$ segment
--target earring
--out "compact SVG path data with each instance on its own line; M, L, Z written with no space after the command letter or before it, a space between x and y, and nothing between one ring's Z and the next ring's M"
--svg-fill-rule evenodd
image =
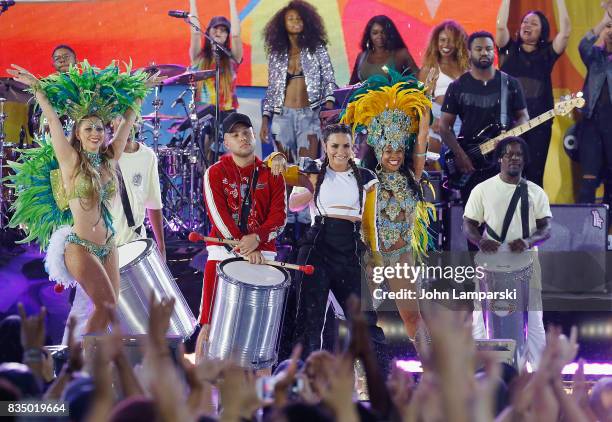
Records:
M375 168L375 173L378 173L382 171L382 165L378 162Z
M371 49L370 45L370 41L369 38L366 42L366 47L369 51L370 47Z

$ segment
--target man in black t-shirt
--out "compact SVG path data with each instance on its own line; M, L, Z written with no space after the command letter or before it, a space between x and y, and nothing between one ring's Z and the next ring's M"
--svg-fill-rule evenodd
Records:
M475 167L465 151L475 145L473 138L489 125L494 124L500 124L501 105L501 73L495 69L494 64L495 46L492 34L484 31L472 33L468 40L468 47L472 69L450 84L445 97L440 124L440 134L445 144L453 151L459 171L464 174L473 174L465 186L461 189L462 201L466 202L473 187L498 173L498 169L494 167L487 169ZM508 123L510 127L527 122L528 116L524 94L518 81L508 75L507 107ZM460 134L463 139L458 140L451 129L457 116L461 117L462 123Z

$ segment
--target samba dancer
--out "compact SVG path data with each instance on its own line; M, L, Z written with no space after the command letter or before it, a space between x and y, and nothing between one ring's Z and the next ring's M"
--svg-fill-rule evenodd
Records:
M388 69L388 85L381 84L380 78L367 79L363 87L353 93L341 122L352 124L355 131L367 130L367 143L374 150L377 161L376 172L379 182L377 191L376 222L379 244L385 267L394 267L397 263L413 266L427 255L427 251L434 248L434 238L428 228L434 214L434 206L425 202L420 184L426 155L431 103L426 94L426 87L413 77L402 77L398 72ZM409 338L415 340L419 318L418 301L397 299L396 304ZM407 288L416 292L418 280L409 280L390 277L388 281L392 291L401 291ZM412 156L413 173L405 155ZM360 110L369 110L365 114Z
M117 179L121 188L111 203L111 212L117 247L139 239L146 238L147 233L144 225L145 213L152 228L159 251L164 262L166 257L163 227L162 203L157 162L157 157L151 148L134 140L132 131L125 146L123 153L117 163ZM92 304L83 289L77 284L76 290L69 317L74 316L77 322L74 331L75 337L80 338L84 332L87 316L92 312ZM111 128L115 134L118 130L123 120L123 116L115 116L111 121ZM68 326L64 331L63 345L68 343ZM130 213L130 219L126 216Z
M552 76L553 67L568 45L571 29L571 24L565 0L556 0L557 8L559 15L559 31L552 41L549 40L550 32L550 25L545 15L539 10L530 10L521 18L520 27L515 40L511 37L507 25L510 9L510 0L502 0L498 11L495 41L498 46L500 69L514 77L521 83L526 99L528 113L532 118L544 113L553 108L554 101L553 97ZM542 187L545 168L552 132L552 120L532 129L523 135L525 140L531 151L531 162L525 170L525 177Z
M71 222L72 226L62 226L51 237L45 263L52 279L63 286L74 286L78 282L95 306L84 331L90 333L105 331L111 318L105 305L117 303L119 290L119 268L109 203L117 190L115 166L122 153L148 87L158 81L156 74L149 78L143 73L120 73L114 64L103 70L91 67L86 61L72 68L65 74L55 74L40 80L26 70L15 65L8 72L14 79L27 85L32 89L47 121L51 132L51 146L43 139L42 147L23 155L22 163L13 179L22 190L14 207L16 211L10 225L23 224L28 227L28 236L24 241L38 240L45 248L52 229L63 223ZM116 113L122 114L124 119L110 144L105 146L105 123ZM69 115L76 123L69 140L65 135L57 113ZM87 90L92 95L82 95L82 90Z
M348 125L327 125L323 133L326 154L319 173L311 175L305 187L295 188L290 197L290 210L309 209L313 223L304 238L298 254L298 264L303 265L313 265L315 269L311 276L300 272L296 274L298 301L297 314L285 317L295 319L294 343L302 343L306 355L323 347L320 341L330 290L348 316L346 309L348 297L352 294L362 297L366 307L371 307L371 300L368 295L361 296L361 281L364 277L364 253L368 248L377 264L381 265L378 252L378 238L376 232L376 176L370 170L356 166L352 156L352 134ZM366 316L375 345L379 350L378 356L386 367L385 337L382 329L378 327L376 313L370 310ZM368 245L361 240L361 229Z
M495 152L501 170L498 174L479 184L473 189L465 208L463 230L470 241L485 253L495 253L502 249L502 244L506 245L510 252L518 254L528 251L536 251L533 255L534 259L533 274L529 284L527 348L527 358L536 368L545 345L545 332L543 322L541 291L541 271L537 254L537 245L548 239L551 234L550 220L552 216L547 195L540 186L522 178L524 168L529 163L529 150L525 141L518 137L509 137L500 141ZM528 200L528 232L526 237L523 233L523 223L521 215L521 199L514 210L504 238L504 222L513 194L520 189L526 189ZM475 338L486 338L482 311L475 311L474 332ZM485 229L483 235L479 229L484 225Z
M256 141L249 116L238 113L232 113L225 118L222 125L224 136L224 146L230 153L221 157L220 161L208 168L204 177L204 190L207 211L212 225L210 233L211 237L240 240L234 250L253 264L261 264L266 260L273 260L276 255L275 239L282 231L285 225L287 204L286 199L285 182L282 176L273 174L254 153ZM208 340L208 331L214 304L217 279L216 269L217 263L236 256L221 243L207 242L208 257L205 268L199 322L201 328L198 337L196 353L200 353L204 342Z
M243 46L240 34L240 22L236 4L236 0L229 0L230 20L223 16L215 16L209 22L205 31L213 40L222 45L231 52L235 61L224 54L220 54L220 66L221 70L219 85L220 90L219 97L219 117L221 122L229 114L236 111L239 105L236 90L238 68L243 58ZM189 52L192 68L196 70L215 70L215 60L212 43L206 37L202 47L202 35L192 26ZM196 100L198 104L206 105L215 104L217 94L215 90L215 78L211 77L197 83ZM212 127L206 126L205 150L210 154L210 148L215 138L211 137ZM190 0L190 16L199 24L199 20L196 0Z

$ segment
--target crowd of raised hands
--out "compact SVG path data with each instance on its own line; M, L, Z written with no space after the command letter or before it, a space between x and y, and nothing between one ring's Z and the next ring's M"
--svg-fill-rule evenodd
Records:
M438 305L429 305L423 309L425 320L429 322L431 341L419 343L423 372L417 377L394 364L386 380L379 368L359 302L354 296L349 302L350 340L346 349L333 353L322 351L313 353L301 362L301 345L295 346L290 360L281 365L284 369L276 375L272 394L263 400L256 392L257 374L235 366L231 362L205 359L195 363L185 357L181 346L176 352L171 350L165 337L175 299L151 299L149 330L143 342L143 362L135 367L130 364L116 317L113 318L112 332L84 345L75 341L73 333L75 321L69 321L70 331L67 362L55 377L50 373L46 357L41 352L45 338L45 308L37 315L27 316L20 304L23 372L29 372L41 388L38 394L19 391L20 383L12 389L16 397L67 401L72 407L75 402L72 385L88 381L91 388L81 390L89 399L71 409L71 419L87 421L175 421L218 420L232 422L251 420L292 421L341 421L377 420L413 422L556 421L587 422L612 420L612 406L608 397L612 391L612 379L601 379L590 394L583 370L584 362L580 359L570 395L562 382L561 369L576 358L578 348L575 328L566 338L557 327L550 327L547 334L547 345L536 372L516 371L477 352L471 333L471 320L464 311L449 311ZM369 402L360 404L356 399L355 363L358 359L365 373ZM5 367L16 363L0 365L0 389L6 397L7 384L3 379Z

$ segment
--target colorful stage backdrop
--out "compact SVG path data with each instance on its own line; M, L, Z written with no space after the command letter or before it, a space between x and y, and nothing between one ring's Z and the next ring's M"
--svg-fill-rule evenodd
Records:
M11 63L17 63L41 75L52 72L50 53L55 44L66 43L75 48L80 59L86 58L96 65L105 66L112 60L131 61L137 68L154 62L188 64L189 27L179 19L167 16L168 9L188 9L188 1L164 0L110 0L74 1L17 0L17 4L0 16L0 76L7 76L4 70ZM325 21L331 43L329 47L339 85L346 84L358 50L359 41L365 24L370 17L376 14L386 14L395 21L419 66L430 30L436 24L446 19L454 19L460 22L468 32L479 29L494 31L499 0L312 0ZM238 0L245 54L244 62L239 71L239 84L265 86L267 82L267 64L262 42L262 29L273 13L286 4L285 0ZM572 36L568 50L556 66L554 76L555 97L581 88L585 71L577 52L577 46L581 36L602 17L598 0L566 0L573 26ZM555 139L549 155L546 178L546 188L553 202L571 202L573 198L572 167L561 146L560 136L569 125L569 119L557 119L555 126ZM513 9L510 21L511 31L515 30L521 15L528 9L541 9L550 18L553 29L552 34L556 33L556 0L513 0ZM213 15L229 15L228 2L220 0L198 0L202 23L208 22Z

